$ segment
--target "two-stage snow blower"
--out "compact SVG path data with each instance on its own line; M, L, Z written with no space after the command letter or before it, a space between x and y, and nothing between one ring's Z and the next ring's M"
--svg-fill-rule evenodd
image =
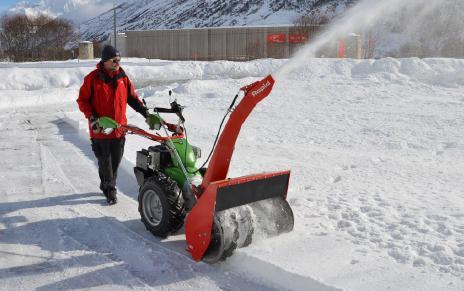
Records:
M175 101L170 103L171 108L154 107L151 117L157 119L153 124L159 125L156 129L163 128L165 135L153 134L132 125L119 125L109 118L100 118L100 126L108 129L120 127L128 133L140 135L160 143L137 152L136 166L134 170L136 178L140 187L138 199L141 219L148 230L158 237L164 237L177 231L182 228L186 215L185 228L187 249L195 260L201 260L211 263L223 260L232 254L236 248L247 246L258 232L265 236L272 236L291 231L294 223L293 213L286 199L289 182L290 171L264 173L235 178L226 178L237 138L242 125L257 103L269 95L275 82L271 75L262 80L239 89L244 93L240 102L234 106L240 94L236 95L222 121L212 149L204 165L197 168L195 164L201 153L200 149L189 144L184 129L183 107ZM160 117L160 113L176 113L180 121L176 124L168 123ZM230 113L229 118L221 132L224 122ZM207 168L203 167L211 157Z

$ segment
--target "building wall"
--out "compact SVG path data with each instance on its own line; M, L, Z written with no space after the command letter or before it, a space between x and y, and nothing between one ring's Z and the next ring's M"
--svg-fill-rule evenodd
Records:
M308 27L282 26L280 27L232 27L189 29L143 31L125 31L127 56L173 60L222 60L243 61L261 58L288 58L308 41L315 37L321 26ZM329 46L318 54L328 57L337 57L337 47ZM348 57L355 57L361 54L357 52Z
M122 57L127 57L127 37L125 33L118 33L116 36L116 45L117 49L120 53ZM114 40L114 36L112 33L109 38L106 42L102 43L105 45L108 44L114 46L115 44Z

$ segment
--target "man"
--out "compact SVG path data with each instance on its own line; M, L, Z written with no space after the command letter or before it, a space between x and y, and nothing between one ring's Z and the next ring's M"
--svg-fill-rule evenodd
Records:
M118 168L123 155L124 149L125 139L123 130L117 129L109 134L104 134L98 124L98 117L107 116L112 118L119 124L127 124L126 111L127 104L146 118L148 117L148 110L140 100L135 91L134 87L120 65L121 58L119 52L113 47L107 44L102 51L101 61L97 64L97 68L85 77L77 101L80 110L82 111L89 122L89 129L92 149L98 161L98 165L100 180L100 188L107 199L109 205L117 203L116 181Z

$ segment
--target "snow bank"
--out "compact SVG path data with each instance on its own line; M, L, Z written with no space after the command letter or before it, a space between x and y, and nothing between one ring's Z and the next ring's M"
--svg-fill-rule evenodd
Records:
M290 80L304 80L308 82L322 81L326 78L342 80L361 80L373 82L394 82L404 84L408 82L419 82L431 85L445 87L454 87L464 85L464 60L448 59L397 59L387 58L378 60L324 59L309 59L287 77ZM0 63L0 70L3 80L0 84L0 108L74 102L83 79L95 67L97 60L80 62L74 61L58 62L24 63L19 64L11 63ZM249 77L261 77L274 72L284 65L287 60L275 60L271 59L242 62L219 61L211 62L195 62L191 61L177 62L156 60L136 59L124 59L123 67L137 88L145 88L140 93L151 95L155 93L157 86L190 80L212 80L228 78L238 79Z
M0 84L0 108L41 105L48 105L74 102L78 95L79 89L86 74L94 69L98 60L78 62L76 61L56 62L24 63L0 63L0 70L3 80ZM137 59L124 59L123 67L137 88L145 88L146 93L152 93L153 86L194 79L211 79L257 77L263 76L272 72L282 64L285 60L263 60L247 62L231 62L227 61L205 62L195 62L191 61L181 62L174 62L157 60Z
M247 62L233 62L227 61L205 62L195 62L191 61L179 62L162 61L158 60L136 59L123 59L122 67L134 82L137 88L147 84L161 82L168 82L180 80L201 79L240 78L251 76L259 77L270 73L280 66L285 60L274 60L270 59ZM98 60L80 62L74 61L58 62L20 63L22 64L6 63L0 63L0 70L3 77L3 81L0 85L0 90L23 90L28 91L57 88L58 89L80 86L85 75L95 68Z
M464 85L464 60L439 58L424 59L414 58L398 59L393 58L375 59L364 60L345 59L343 60L335 59L312 59L301 65L287 76L283 76L283 79L304 80L311 81L317 79L318 83L322 78L337 78L358 80L362 79L367 81L380 82L393 82L397 83L418 82L431 85L445 87L455 87Z

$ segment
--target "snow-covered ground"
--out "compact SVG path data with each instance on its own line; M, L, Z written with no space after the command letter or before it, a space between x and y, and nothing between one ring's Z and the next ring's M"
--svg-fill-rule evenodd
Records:
M83 78L97 62L0 63L0 161L0 290L110 288L115 289L290 290L464 290L464 75L464 60L448 59L396 59L362 60L308 59L294 72L278 79L271 95L258 106L247 121L239 137L229 175L233 177L265 171L291 169L292 173L288 198L295 215L295 231L272 239L256 241L250 246L239 250L225 262L213 265L194 262L186 251L182 232L163 241L151 236L140 222L136 201L138 188L132 171L135 161L135 151L151 143L137 136L128 136L119 179L120 203L108 207L98 189L98 174L86 131L86 124L74 101ZM237 89L279 69L286 60L261 60L250 62L174 62L139 59L124 59L123 66L149 105L168 106L168 90L172 89L178 102L188 106L185 111L190 142L209 152L220 121ZM128 121L144 127L143 118L128 108Z

